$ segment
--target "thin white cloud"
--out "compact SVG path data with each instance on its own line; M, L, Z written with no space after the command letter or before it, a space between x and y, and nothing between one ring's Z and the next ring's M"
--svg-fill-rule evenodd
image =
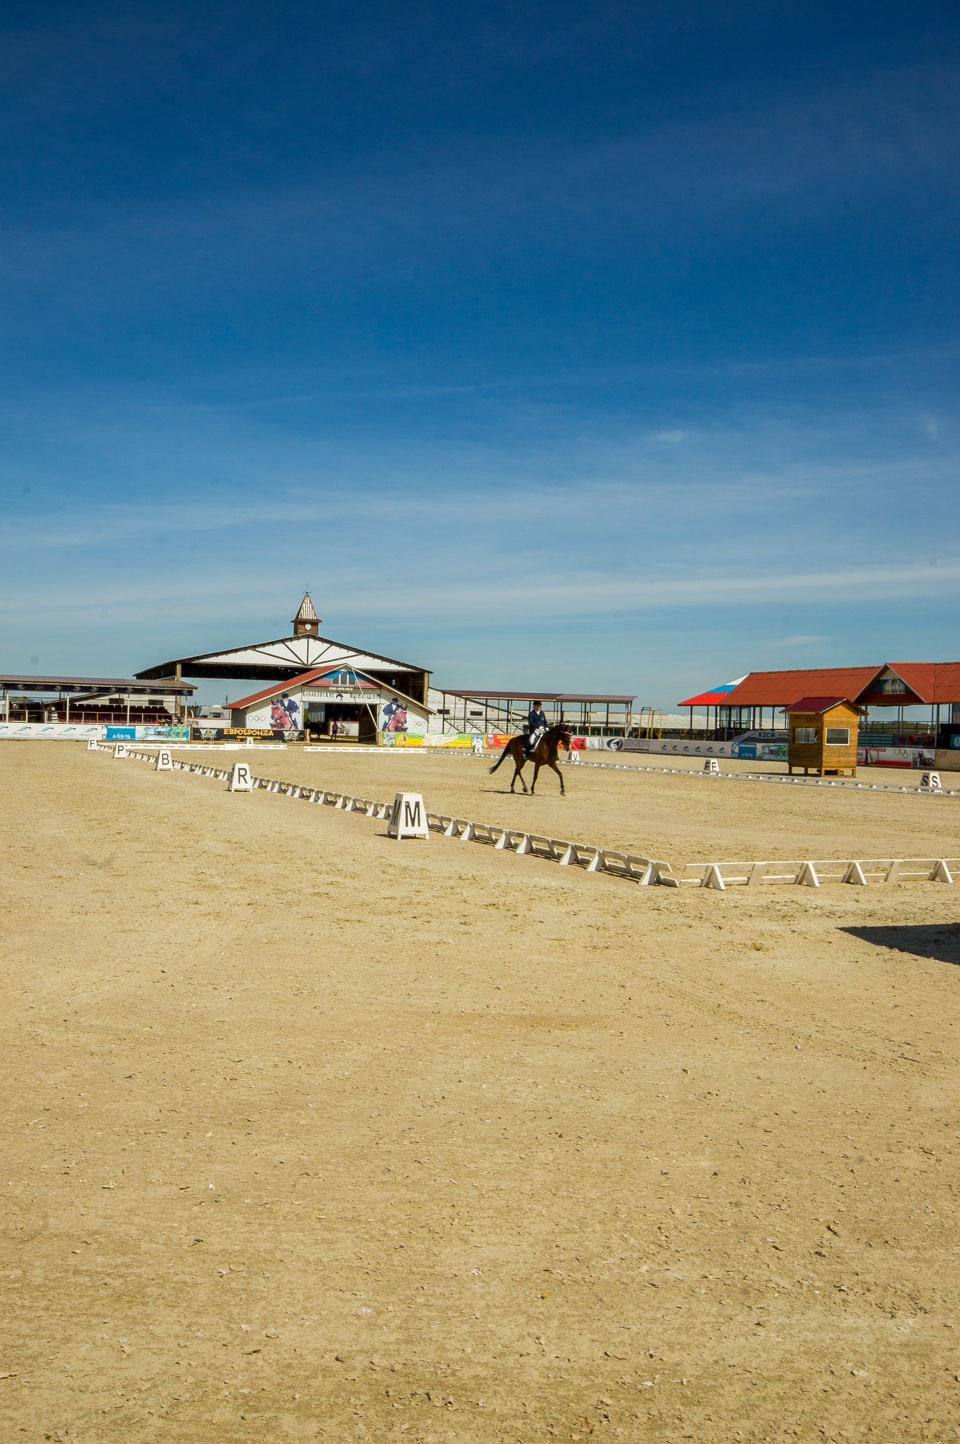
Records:
M668 579L612 578L594 573L571 574L539 573L484 589L485 575L460 567L456 572L465 595L482 595L484 618L515 616L534 617L656 611L807 601L814 597L821 603L886 599L893 588L901 600L960 594L960 558L931 568L928 562L783 574L701 573ZM40 621L62 617L67 608L73 617L125 618L145 608L161 608L167 617L195 616L199 604L222 614L263 615L263 591L238 604L234 593L225 594L229 574L216 572L185 587L155 581L150 585L113 587L88 580L71 588L46 588L43 601L28 599L12 588L0 596L0 616L9 622L28 617ZM339 609L357 616L380 615L397 602L396 576L389 567L360 576L327 560L324 564L323 589L336 596ZM408 575L403 586L404 616L421 618L450 605L450 576L439 577L436 584ZM812 634L783 638L774 645L793 646L812 644L825 639ZM271 595L279 589L270 583Z

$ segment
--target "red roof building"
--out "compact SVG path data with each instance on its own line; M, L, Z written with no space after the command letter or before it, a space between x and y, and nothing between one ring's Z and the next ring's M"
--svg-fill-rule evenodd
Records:
M950 706L955 716L946 720L960 722L960 662L912 662L853 667L779 670L749 673L724 694L716 688L678 704L692 709L696 706L714 707L716 727L751 728L764 727L763 710L770 708L772 726L774 711L796 708L798 698L807 700L847 698L860 709L930 706L932 727L939 725L941 707Z

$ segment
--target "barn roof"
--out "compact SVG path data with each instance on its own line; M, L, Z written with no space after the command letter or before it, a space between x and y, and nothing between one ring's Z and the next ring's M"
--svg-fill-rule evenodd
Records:
M238 710L248 708L254 704L285 693L294 688L309 686L323 685L330 675L330 668L312 670L287 679L248 696L227 704L229 710ZM349 685L360 690L380 691L382 684L354 670L355 682ZM395 688L384 688L390 693L428 712L424 705ZM336 684L329 682L331 690L336 690Z
M394 672L421 672L425 670L415 664L385 657L319 636L302 634L250 644L213 653L173 659L137 673L139 679L164 678L170 680L179 667L181 676L204 678L277 680L288 682L306 670L342 665L377 670L388 669Z

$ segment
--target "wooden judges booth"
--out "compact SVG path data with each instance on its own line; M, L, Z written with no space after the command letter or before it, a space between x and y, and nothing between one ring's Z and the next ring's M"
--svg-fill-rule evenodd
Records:
M788 773L802 769L805 775L813 770L819 775L849 773L856 776L858 741L858 724L861 710L846 698L806 697L781 710L788 716Z

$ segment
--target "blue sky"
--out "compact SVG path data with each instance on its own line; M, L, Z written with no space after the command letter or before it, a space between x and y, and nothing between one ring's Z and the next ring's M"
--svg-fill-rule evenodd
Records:
M74 4L3 7L0 185L3 530L0 534L0 669L121 675L174 656L282 635L306 586L332 636L430 666L447 685L616 689L658 706L754 668L960 657L957 427L960 6L731 0L612 3L196 5Z

